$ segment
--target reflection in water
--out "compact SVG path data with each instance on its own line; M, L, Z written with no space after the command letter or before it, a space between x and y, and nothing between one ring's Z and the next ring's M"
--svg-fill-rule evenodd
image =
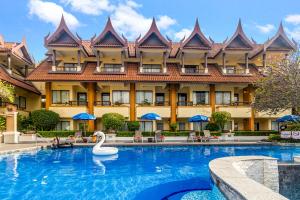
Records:
M94 164L95 164L99 167L100 171L101 176L102 175L105 175L106 169L106 168L103 162L108 161L114 161L118 159L118 154L114 154L116 155L100 156L93 156L93 160Z
M20 155L21 154L12 154L11 156L7 157L7 161L6 159L7 165L9 170L12 170L13 174L13 177L17 179L19 176L18 169L17 171L18 163L18 159Z

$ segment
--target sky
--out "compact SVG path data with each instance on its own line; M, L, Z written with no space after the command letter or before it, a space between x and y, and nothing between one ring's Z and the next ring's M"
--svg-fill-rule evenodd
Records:
M128 40L133 41L140 35L145 34L149 28L153 17L156 19L158 27L164 36L167 36L174 41L180 41L184 36L188 37L193 28L196 18L198 18L201 29L207 37L209 36L216 42L223 42L227 37L231 37L236 28L239 18L241 18L244 30L247 36L254 39L257 43L262 43L275 34L281 21L288 36L295 39L296 41L300 41L300 0L253 0L0 0L1 9L0 16L0 32L6 41L21 41L23 37L26 37L28 47L30 52L37 62L41 61L45 55L44 38L49 32L53 34L58 24L63 13L69 28L74 34L77 33L83 39L89 39L102 31L109 15L113 24L119 34L123 34Z

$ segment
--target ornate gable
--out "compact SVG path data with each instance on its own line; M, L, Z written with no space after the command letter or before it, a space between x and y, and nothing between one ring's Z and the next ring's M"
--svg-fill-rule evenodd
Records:
M205 37L201 30L197 19L195 24L194 29L190 36L183 42L182 47L183 48L191 49L195 49L206 50L211 49L211 45L212 45L210 41Z
M226 43L224 47L225 50L252 50L253 48L253 44L248 38L245 34L242 27L241 22L241 20L239 20L238 25L236 31L229 41L227 42Z
M45 45L48 46L65 46L78 47L82 44L81 43L80 39L79 39L73 35L67 26L63 16L62 15L61 21L57 29L50 37L48 34L45 38Z
M140 48L169 48L170 46L170 42L165 39L161 34L158 29L154 17L151 26L149 30L142 39L141 39L137 42L137 46Z
M115 30L112 25L110 18L108 18L108 20L104 29L100 35L95 39L92 39L92 46L97 47L124 47L126 44L126 39L120 37Z
M22 40L22 42L12 48L12 53L18 57L26 61L31 64L33 64L33 61L30 55L29 54L29 50L28 52L25 36Z
M284 31L282 23L281 23L277 32L275 36L269 40L264 44L264 50L286 50L290 51L291 50L295 50L296 48L296 44L295 44L290 40L289 39L286 35Z

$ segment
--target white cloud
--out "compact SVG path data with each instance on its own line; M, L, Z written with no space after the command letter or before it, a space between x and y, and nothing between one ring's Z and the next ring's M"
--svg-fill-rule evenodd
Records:
M286 31L288 35L297 41L300 41L300 27L296 27L291 30L286 28Z
M60 0L61 2L67 4L65 5L70 5L73 10L81 12L85 14L94 15L98 15L102 14L103 11L109 11L113 10L114 6L110 4L109 0Z
M275 26L273 24L259 25L257 24L255 25L258 30L262 33L266 34L269 33L275 29Z
M67 24L69 28L74 29L80 25L79 22L75 16L65 11L64 11L63 7L62 7L55 3L46 1L38 0L30 0L28 5L29 7L29 14L31 15L35 15L41 20L45 22L50 23L56 26L58 25L61 19L62 14L63 14Z
M111 16L113 23L114 27L120 32L124 34L129 39L134 39L140 34L144 35L149 28L151 24L152 20L152 18L148 18L143 15L137 10L141 5L136 3L136 2L129 0L124 3L121 3L116 6ZM160 16L159 15L157 22L157 26L161 29L166 30L176 23L176 20L168 16L164 15Z
M288 15L285 17L285 21L294 25L299 25L300 23L300 14L291 14L293 15Z
M192 29L182 28L184 29L181 29L178 33L177 31L174 35L175 39L181 40L182 39L185 37L187 38L191 33L192 31Z

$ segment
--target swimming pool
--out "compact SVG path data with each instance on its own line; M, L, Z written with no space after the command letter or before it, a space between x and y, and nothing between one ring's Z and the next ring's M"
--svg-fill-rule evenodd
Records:
M136 200L145 199L152 199L164 197L169 200L210 199L224 199L221 193L211 182L208 167L209 161L219 157L241 155L262 155L275 157L285 162L291 162L293 155L300 155L300 147L262 146L150 146L148 147L119 147L119 153L117 156L105 157L97 157L92 155L92 149L87 147L81 148L50 150L52 149L47 149L36 152L10 155L11 156L0 157L0 199L31 199L29 200L41 199L45 200L52 199L98 199L105 200L132 199Z

